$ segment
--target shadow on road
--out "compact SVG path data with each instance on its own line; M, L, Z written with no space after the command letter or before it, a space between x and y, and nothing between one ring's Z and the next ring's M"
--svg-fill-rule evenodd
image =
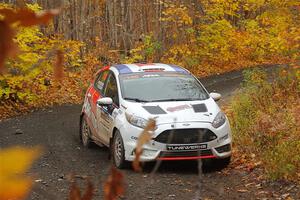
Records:
M165 161L161 162L159 167L156 173L161 174L198 174L198 161L194 160L189 160L187 161ZM202 167L202 171L204 174L217 172L222 170L224 168L220 168L220 166L213 165L209 162L204 162ZM143 171L146 173L151 173L153 170L155 166L156 162L151 162L147 163L143 163ZM133 170L130 166L127 170Z

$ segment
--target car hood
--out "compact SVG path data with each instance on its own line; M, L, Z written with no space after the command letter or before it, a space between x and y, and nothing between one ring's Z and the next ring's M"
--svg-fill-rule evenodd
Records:
M220 110L218 106L212 98L208 98L210 99L199 101L181 101L159 102L152 102L146 103L130 102L128 101L124 102L124 106L128 114L133 114L137 116L145 119L154 118L156 119L157 125L170 123L195 122L204 122L211 123L217 114Z

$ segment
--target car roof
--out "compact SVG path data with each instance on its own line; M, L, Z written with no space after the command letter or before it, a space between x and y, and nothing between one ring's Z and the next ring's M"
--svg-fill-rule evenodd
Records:
M122 64L112 65L111 68L115 68L118 72L120 74L140 73L143 72L175 72L188 74L191 73L187 70L179 66L171 64L154 63L150 63L144 64L138 63L136 64Z

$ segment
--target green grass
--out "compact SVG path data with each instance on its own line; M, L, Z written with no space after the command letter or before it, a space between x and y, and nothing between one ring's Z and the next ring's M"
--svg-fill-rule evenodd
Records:
M229 107L230 112L228 115L230 119L235 143L239 151L247 155L256 154L256 158L260 160L269 178L274 179L279 179L300 180L300 88L300 70L296 69L282 69L273 74L273 81L268 81L267 75L261 70L256 69L245 71L244 74L245 80L242 88L234 98Z

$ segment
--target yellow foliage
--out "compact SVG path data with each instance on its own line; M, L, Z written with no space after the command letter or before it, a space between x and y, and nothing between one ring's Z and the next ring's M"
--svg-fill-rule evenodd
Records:
M192 7L178 5L174 2L168 3L164 11L162 21L166 23L167 27L166 35L164 40L170 41L171 45L164 45L164 51L161 56L163 62L170 62L184 66L200 76L205 75L225 72L246 66L264 63L292 62L299 58L300 54L300 39L299 35L300 25L300 13L296 6L300 3L294 0L273 0L269 1L261 0L205 0L200 2L203 7L203 11L197 19L198 14L190 15ZM183 20L188 18L191 16L191 20Z
M173 24L177 24L180 27L184 25L192 25L193 20L191 16L189 16L188 9L187 7L181 4L179 6L172 3L165 3L166 9L162 12L163 16L160 21L172 23L171 24L171 27Z
M157 51L161 48L161 44L153 39L153 34L149 34L151 35L146 35L143 37L143 41L138 43L134 49L131 49L130 53L131 55L130 57L126 57L123 62L127 63L146 62L144 61L150 62L154 62Z
M40 148L32 148L32 149L21 147L14 147L11 148L0 150L0 200L5 200L9 199L13 200L18 199L24 199L30 190L32 183L32 179L29 177L23 175L30 167L33 161L39 157L40 153Z
M44 106L47 101L53 103L53 99L50 98L48 94L46 96L47 90L53 80L53 61L55 58L55 53L59 50L64 52L64 67L66 71L66 77L72 76L72 74L77 73L78 69L81 65L82 61L80 55L80 50L83 46L83 42L66 40L58 36L49 37L45 36L37 26L33 26L31 27L17 27L17 34L14 40L18 44L20 51L16 59L11 59L6 63L8 71L11 72L0 76L0 101L10 101L32 105L38 105L43 102ZM34 11L38 11L42 8L37 4L27 4L28 8ZM7 8L14 9L7 4L0 4L0 8ZM66 83L66 89L74 89L74 87L67 87ZM60 98L53 97L57 102ZM50 84L44 84L46 79ZM48 99L41 99L44 95ZM77 90L81 89L77 84ZM74 83L67 82L73 86ZM41 98L40 102L36 101Z

